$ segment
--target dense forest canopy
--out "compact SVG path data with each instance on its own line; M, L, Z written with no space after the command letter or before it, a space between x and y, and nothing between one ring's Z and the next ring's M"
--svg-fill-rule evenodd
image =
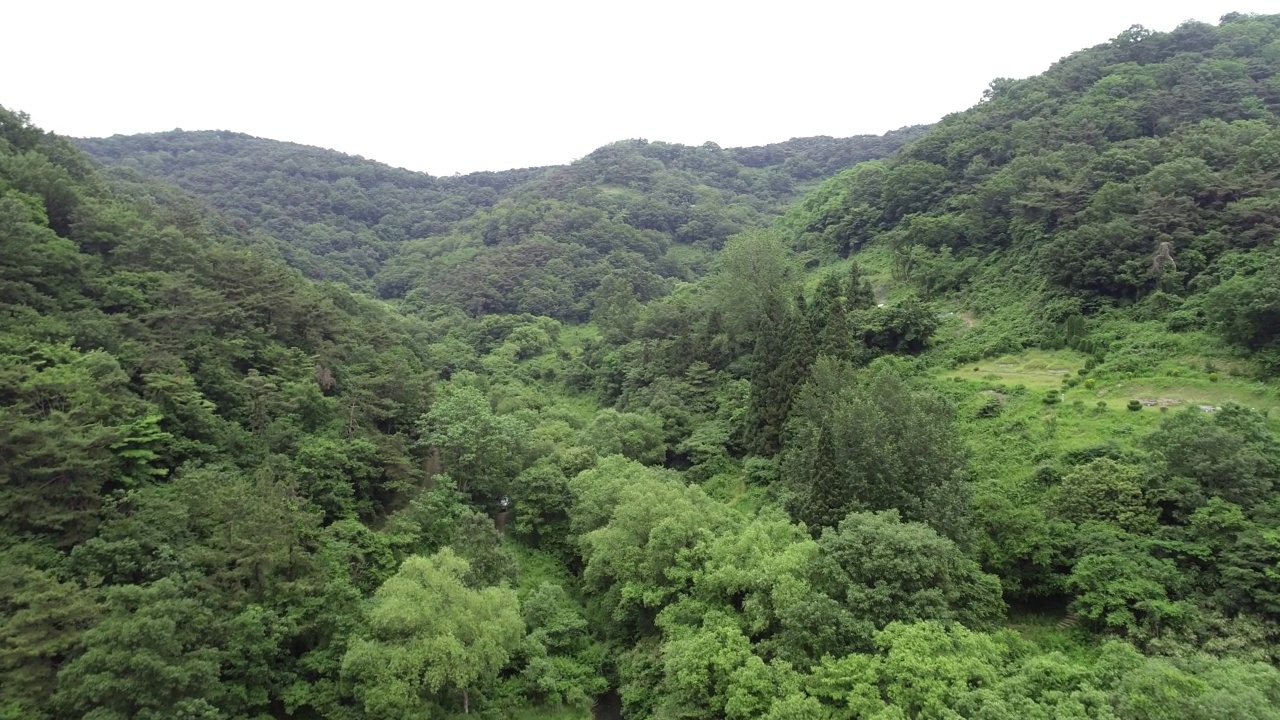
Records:
M811 246L847 254L875 244L892 253L895 272L929 294L962 287L977 275L987 279L1016 267L1019 282L1042 277L1061 302L1045 320L1062 323L1069 315L1139 300L1157 304L1185 327L1227 322L1234 341L1259 350L1274 350L1266 309L1254 306L1260 287L1274 281L1272 243L1280 224L1276 210L1280 139L1275 120L1280 107L1280 52L1271 18L1232 14L1217 27L1192 21L1167 34L1134 27L1105 44L1063 59L1044 74L1024 80L994 80L978 107L946 117L930 134L887 161L864 163L835 177L790 210L787 225Z
M771 720L1280 718L1280 334L1276 191L1280 170L1280 16L1232 15L1158 34L1136 27L1026 80L995 80L980 103L933 126L853 139L810 138L750 149L619 141L566 166L437 178L313 148L214 131L68 141L0 108L0 719L340 720L429 718Z
M760 147L722 149L710 143L697 147L633 140L608 145L569 165L437 178L334 152L225 132L177 132L77 141L83 149L131 177L140 175L173 183L199 196L231 218L242 234L252 235L312 279L338 281L385 298L412 297L417 303L454 305L475 314L526 312L568 320L585 320L592 306L590 295L610 274L628 275L643 300L661 294L672 279L693 279L730 234L770 223L803 186L862 161L887 156L925 131L916 126L878 136L802 138Z

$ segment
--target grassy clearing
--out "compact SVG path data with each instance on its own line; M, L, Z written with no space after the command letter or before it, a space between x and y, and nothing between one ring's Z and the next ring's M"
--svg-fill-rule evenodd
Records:
M1015 355L1005 355L992 359L987 359L963 365L953 370L942 373L943 380L952 380L959 378L965 380L977 379L989 383L998 383L1015 386L1022 385L1028 388L1044 389L1061 387L1063 377L1076 377L1080 369L1084 367L1087 356L1070 350L1058 351L1031 350Z
M1084 659L1093 654L1095 646L1078 627L1069 624L1064 626L1062 622L1064 615L1060 613L1033 613L1011 612L1006 622L1006 626L1037 646L1042 651L1057 651L1075 659Z
M976 477L980 482L1022 483L1032 476L1038 467L1070 452L1108 444L1137 449L1139 439L1155 430L1166 414L1200 406L1219 407L1231 401L1267 412L1273 425L1280 431L1279 395L1276 386L1250 379L1186 370L1187 365L1201 367L1204 363L1194 361L1171 363L1162 369L1175 374L1145 377L1111 376L1102 365L1097 373L1079 374L1088 356L1069 350L1030 350L971 363L936 373L941 387L957 403L961 429L969 446ZM1137 411L1129 409L1130 400L1146 401ZM1062 380L1073 381L1070 388Z

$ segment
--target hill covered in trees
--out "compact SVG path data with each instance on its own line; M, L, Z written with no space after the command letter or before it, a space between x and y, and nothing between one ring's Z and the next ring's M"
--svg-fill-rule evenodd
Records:
M1013 278L1024 298L1028 284L1043 283L1043 323L1034 333L1004 338L993 350L1042 340L1049 328L1079 314L1096 314L1136 303L1180 329L1220 326L1239 344L1267 354L1275 353L1271 312L1255 304L1264 285L1274 285L1280 135L1274 122L1280 107L1280 68L1273 20L1233 14L1216 26L1190 22L1167 34L1132 28L1104 45L1067 57L1042 75L1024 80L995 80L978 107L947 117L924 139L887 161L866 163L831 180L791 210L787 224L807 246L846 255L873 246L891 254L894 276L914 283L926 295L968 288L965 301L978 311L992 311L1003 296L973 291Z
M627 276L644 299L660 295L672 279L690 279L702 273L709 258L733 233L770 224L802 187L865 160L887 156L925 131L917 126L879 136L803 138L761 147L722 149L710 143L697 147L633 140L608 145L569 165L437 178L326 150L225 132L177 132L77 141L82 148L112 166L179 185L225 213L242 234L252 235L310 278L339 281L385 298L411 297L418 304L450 304L474 313L527 312L569 320L584 320L592 307L590 294L609 275Z
M749 150L618 142L568 166L436 179L324 152L224 133L182 133L83 142L107 167L7 110L0 121L0 718L588 718L747 720L1280 718L1280 512L1275 329L1280 318L1273 205L1280 133L1280 16L1233 16L1160 34L1134 28L1024 81L994 81L985 98L878 160L860 141L804 140Z

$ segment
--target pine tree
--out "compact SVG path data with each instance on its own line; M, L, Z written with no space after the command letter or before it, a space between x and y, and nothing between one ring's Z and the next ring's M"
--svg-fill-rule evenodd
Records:
M807 307L807 314L811 330L815 337L821 337L824 333L833 309L841 304L841 297L843 290L840 280L835 274L827 274L820 282L815 292L813 302Z
M845 307L847 312L851 313L876 306L874 291L869 280L863 277L859 265L855 262L851 264L850 271L845 291Z
M770 454L766 449L771 445L770 438L775 408L771 406L773 370L780 365L786 349L785 308L777 301L769 303L752 353L751 390L745 425L744 445L751 451L758 454ZM776 428L771 433L776 437Z
M815 336L817 345L815 356L826 355L846 361L855 361L855 348L852 326L842 304L837 303L832 306L824 325L821 334Z
M753 357L751 397L748 410L745 444L753 454L774 455L781 448L781 435L795 395L806 379L815 355L814 341L803 298L797 298L797 309L789 312L778 303L772 303L767 312L764 326Z

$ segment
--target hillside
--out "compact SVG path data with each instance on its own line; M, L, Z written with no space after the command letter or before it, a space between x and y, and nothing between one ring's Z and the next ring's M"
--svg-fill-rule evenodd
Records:
M732 233L769 224L803 186L866 159L884 157L923 132L918 126L880 136L799 139L767 146L724 150L709 144L697 148L656 142L626 141L607 146L570 165L437 178L330 151L223 132L177 132L77 141L81 147L110 166L180 186L232 218L240 233L255 235L310 278L339 281L386 298L414 297L425 303L446 303L474 313L529 312L565 319L584 319L592 306L590 294L611 272L629 277L642 300L661 294L671 278L689 279L702 273L709 257Z
M1109 43L1065 58L1042 75L1020 81L996 80L977 107L945 118L933 132L884 163L867 163L830 180L791 211L786 224L809 247L843 255L870 247L888 253L894 277L912 284L926 297L958 290L971 310L994 314L1011 305L1037 317L975 348L978 353L1003 352L1049 340L1072 316L1101 316L1118 307L1165 320L1173 331L1221 326L1232 340L1273 365L1275 308L1263 296L1275 279L1280 135L1280 66L1274 18L1233 15L1216 26L1190 22L1167 34L1132 28ZM1032 287L1040 294L1032 305L1025 305Z
M876 139L806 139L746 150L622 141L567 166L437 179L309 148L223 133L177 133L81 142L104 162L0 109L0 718L397 720L481 716L517 720L869 720L967 718L1280 720L1280 361L1280 280L1273 212L1280 158L1280 16L1232 16L1157 34L1135 27L1023 81L996 80L982 102L931 127Z

